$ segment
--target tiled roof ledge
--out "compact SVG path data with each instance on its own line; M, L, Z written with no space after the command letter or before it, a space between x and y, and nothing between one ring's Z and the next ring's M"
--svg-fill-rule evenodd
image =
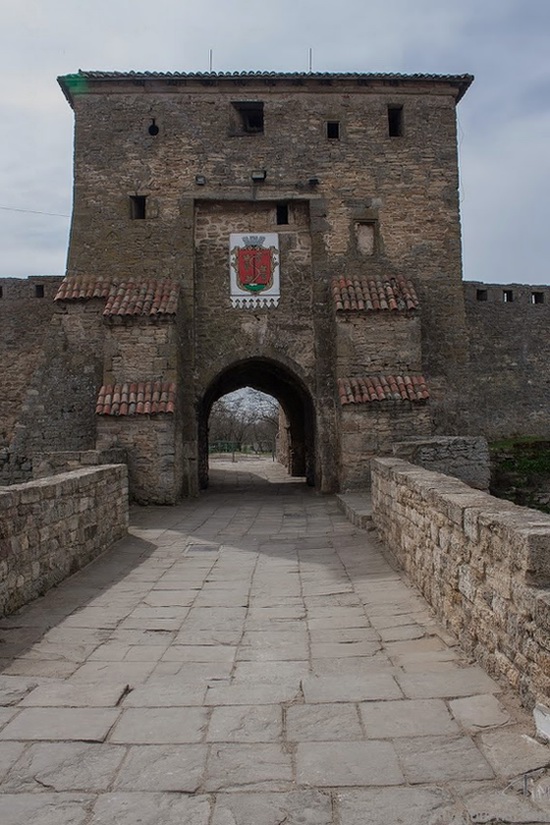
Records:
M346 277L334 278L331 285L331 289L336 312L387 311L413 311L418 309L419 301L413 283L402 276L391 276L385 277L374 276L370 277Z
M99 298L107 299L103 313L104 318L121 317L133 318L141 316L154 317L176 314L179 291L179 282L166 278L140 278L118 281L79 275L73 276L69 275L63 281L55 297L55 301L83 301Z
M175 382L151 381L103 385L99 391L95 411L97 415L110 416L124 416L170 414L175 413L176 387Z
M338 379L338 391L341 405L345 406L349 404L365 404L377 401L403 401L420 402L429 399L429 392L424 377L420 375L378 375L359 377L347 377Z

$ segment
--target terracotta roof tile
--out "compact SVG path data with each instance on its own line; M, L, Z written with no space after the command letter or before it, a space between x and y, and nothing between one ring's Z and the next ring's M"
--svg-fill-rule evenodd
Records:
M137 382L102 386L99 392L95 411L97 415L124 416L130 416L138 414L149 414L174 413L176 385L172 382Z
M368 403L375 401L422 401L429 398L429 392L424 377L417 375L380 375L376 376L352 377L338 379L338 389L341 405Z
M95 298L107 298L112 285L111 280L98 278L91 276L68 276L63 279L54 300L56 301L87 300Z
M179 287L177 282L169 279L140 279L115 282L83 276L67 276L62 283L55 298L56 301L87 300L94 298L107 298L103 316L149 316L175 314L177 306Z
M335 306L337 311L393 310L414 310L418 308L419 302L412 282L401 276L382 278L335 278L332 282L332 293Z

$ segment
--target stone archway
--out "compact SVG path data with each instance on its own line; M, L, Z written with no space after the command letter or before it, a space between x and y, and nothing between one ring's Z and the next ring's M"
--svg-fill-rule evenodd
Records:
M270 359L255 357L239 361L226 368L215 377L206 390L199 405L198 427L199 437L199 481L201 489L208 486L208 421L212 406L220 397L247 386L273 396L280 404L288 422L290 460L288 469L292 476L304 476L309 485L315 485L315 415L313 403L310 393L298 376L281 363Z

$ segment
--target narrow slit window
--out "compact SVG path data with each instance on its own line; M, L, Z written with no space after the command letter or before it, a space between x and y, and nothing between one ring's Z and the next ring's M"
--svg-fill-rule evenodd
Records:
M478 289L476 292L476 300L479 301L485 301L485 303L488 299L488 291L483 289Z
M35 297L42 298L44 297L44 285L40 284L35 284Z
M543 304L544 302L544 294L543 292L535 291L537 292L532 292L531 297L531 303L536 304Z
M326 129L327 139L332 140L340 140L340 125L339 121L327 121L326 125Z
M3 288L4 287L0 286L0 299L3 298Z
M504 290L503 293L503 302L508 303L514 302L513 301L514 297L513 295L513 291L511 290Z
M241 134L262 134L264 130L264 102L246 102L234 102L232 104L238 115L238 126Z
M287 203L281 203L276 205L276 221L277 225L288 225L289 221L289 211Z
M403 106L399 105L390 105L388 108L388 131L390 137L401 137L403 134Z
M146 196L130 196L130 215L132 220L142 220L146 218Z

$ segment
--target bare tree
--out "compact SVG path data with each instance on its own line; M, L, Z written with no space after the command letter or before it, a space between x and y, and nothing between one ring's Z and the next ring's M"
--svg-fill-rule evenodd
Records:
M274 398L251 388L226 395L213 404L209 422L209 440L212 448L224 443L226 450L242 450L249 448L257 452L273 452L278 425L278 416L279 404Z

